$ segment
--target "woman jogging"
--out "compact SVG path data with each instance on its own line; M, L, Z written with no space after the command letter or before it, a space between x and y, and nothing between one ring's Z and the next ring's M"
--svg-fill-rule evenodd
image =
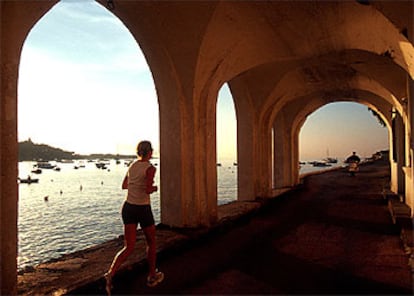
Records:
M139 223L145 235L147 245L147 257L149 269L149 273L147 279L147 285L153 287L160 283L164 278L164 274L156 269L156 252L155 229L155 224L150 203L150 194L157 191L158 187L153 185L156 168L148 161L151 159L153 150L150 141L141 141L137 147L137 153L138 159L131 164L125 177L122 184L122 189L128 189L126 199L122 207L122 218L124 226L124 246L116 255L107 273L105 273L106 285L106 291L110 296L112 285L112 278L119 268L129 255L133 252L136 240L136 230Z

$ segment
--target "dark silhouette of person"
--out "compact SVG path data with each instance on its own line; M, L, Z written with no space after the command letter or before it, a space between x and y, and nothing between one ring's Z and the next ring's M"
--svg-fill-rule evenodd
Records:
M358 166L360 162L360 157L355 153L357 152L352 152L352 155L347 158L345 162L349 164L348 169L349 172L351 176L355 176L355 171L356 173L359 169Z

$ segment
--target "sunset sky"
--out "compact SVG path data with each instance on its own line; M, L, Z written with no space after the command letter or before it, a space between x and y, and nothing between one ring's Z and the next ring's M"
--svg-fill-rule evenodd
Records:
M137 141L144 138L152 141L157 151L159 143L158 104L151 73L138 45L125 26L105 8L91 0L66 0L59 3L36 24L29 34L23 47L19 75L18 102L18 122L19 142L31 138L34 143L42 143L83 154L96 153L110 153L133 154ZM344 157L354 151L363 156L367 156L380 149L386 149L388 145L388 133L386 128L381 127L365 106L354 103L335 103L324 106L309 117L303 127L300 137L300 154L302 159L314 159L329 156ZM217 110L219 127L217 132L218 158L235 158L236 140L236 120L231 94L226 84L219 93Z

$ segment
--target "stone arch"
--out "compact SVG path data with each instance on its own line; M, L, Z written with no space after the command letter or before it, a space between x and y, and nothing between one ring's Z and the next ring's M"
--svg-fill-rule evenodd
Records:
M2 190L2 207L8 210L7 221L7 227L2 227L1 237L0 241L4 242L7 246L1 248L2 252L1 258L13 258L10 260L2 260L2 279L1 291L7 291L7 294L16 294L16 278L17 262L12 259L17 257L17 196L18 196L16 179L17 177L17 165L18 160L17 155L18 148L17 143L17 94L18 74L21 50L26 39L31 30L41 18L47 14L59 1L50 0L41 2L33 1L8 1L0 4L0 10L2 17L2 26L12 30L6 30L2 31L2 39L7 40L7 46L2 47L2 81L8 85L7 89L9 93L3 93L4 88L1 89L3 97L7 98L7 104L9 107L7 111L9 124L5 128L9 132L7 137L1 137L8 145L6 153L7 157L2 159L2 169L6 175L7 190ZM5 225L2 220L1 226Z
M291 88L283 89L278 84L284 75L312 57L320 57L330 53L356 50L379 56L399 66L407 77L397 76L396 83L409 83L409 128L413 123L412 109L413 77L413 47L405 36L413 37L411 28L405 28L409 34L403 34L401 25L411 24L412 16L401 18L386 7L394 4L373 1L371 5L361 6L355 1L318 2L272 1L265 2L253 1L239 3L226 1L197 2L115 1L114 13L123 21L140 45L152 72L158 96L160 111L160 130L163 190L170 196L162 202L163 220L168 225L193 227L210 225L217 220L216 206L208 194L214 195L215 182L214 121L212 112L218 89L224 82L229 81L238 114L238 129L246 133L238 142L238 148L243 147L241 158L246 155L251 157L238 163L244 178L239 177L239 185L243 182L243 199L253 199L257 196L268 196L270 140L271 108L265 104L270 97L270 106L286 92L291 99L318 90L311 88L301 93L292 92ZM17 156L16 117L16 86L19 55L24 38L33 25L56 1L1 1L2 31L2 62L1 139L2 191L2 213L10 212L6 219L15 221L17 186L8 184L15 184ZM1 249L1 259L15 256L15 230L13 226L1 232L0 242L8 241ZM15 292L15 268L9 259L2 267L2 291ZM364 58L351 68L369 79L372 68L380 69L381 65L369 60L371 66L364 68L368 59ZM401 100L400 91L391 90L387 81L374 77L378 84L389 90L396 100ZM340 90L365 89L360 85L348 86L349 80L342 79L343 85L334 85ZM412 3L398 2L394 8L399 11L412 9ZM412 180L413 170L410 166L407 180ZM412 159L412 137L410 133L410 146ZM340 68L347 74L350 68ZM2 226L8 222L2 217ZM311 70L307 75L312 78L313 74ZM105 6L106 0L98 0ZM302 80L291 80L298 83Z
M235 4L230 2L205 3L202 7L196 7L192 4L186 3L182 5L163 3L161 9L150 3L139 3L140 12L134 11L135 4L122 2L117 10L120 17L136 35L147 55L148 62L151 66L159 95L161 124L163 111L164 99L167 107L178 103L180 107L172 106L181 117L169 114L165 117L177 127L189 124L199 133L196 137L192 131L179 128L174 133L180 141L176 141L164 133L161 126L161 141L177 143L178 148L173 152L169 152L169 159L173 168L174 164L180 166L181 174L175 174L175 181L170 180L168 188L175 192L177 200L163 203L170 206L178 205L183 208L181 217L185 217L191 212L194 218L204 215L197 208L205 208L212 214L200 219L206 221L214 221L215 211L207 195L214 194L212 183L215 178L214 168L209 165L214 158L214 146L211 139L215 139L214 128L214 95L222 83L232 80L242 72L255 79L258 72L252 71L255 67L273 62L279 68L294 67L307 57L323 55L333 51L340 51L352 48L390 57L403 67L410 69L397 45L406 39L387 18L373 7L361 8L359 4L352 2L335 2L328 5L316 3L305 3L299 6L292 3L268 3L264 4L249 2ZM191 219L181 218L166 224L191 224ZM186 177L183 172L194 171L195 180L183 181ZM188 151L192 163L187 163L181 154L183 150ZM307 36L313 36L314 40L298 38L295 31ZM175 17L167 15L168 7L178 11ZM193 19L195 14L198 18L195 26L188 26L188 21ZM150 25L153 17L163 20L160 24ZM193 37L194 41L190 44L181 32ZM177 195L194 196L188 202ZM195 166L207 164L205 169L196 171ZM163 171L161 178L169 178L170 172ZM260 108L261 100L254 100L255 108ZM176 30L161 25L174 23ZM179 53L173 46L182 42ZM198 151L206 151L209 156L201 155ZM181 190L173 190L177 183ZM199 18L198 14L202 9L203 17ZM273 70L272 77L280 75ZM161 147L161 155L167 155L167 151L163 152ZM170 73L165 74L166 64ZM269 83L273 90L274 80ZM174 39L167 36L173 32ZM412 48L404 48L408 53ZM171 159L181 159L174 163ZM195 116L198 120L190 120Z
M275 184L279 187L288 187L297 184L298 180L298 169L296 163L299 162L297 145L300 128L307 115L313 112L315 103L319 107L327 103L339 100L361 101L379 111L389 124L390 109L396 104L399 105L397 100L386 90L370 80L361 83L361 77L347 82L349 89L343 88L335 89L316 88L313 92L296 93L297 97L285 97L285 100L281 100L276 102L275 106L267 113L269 117L264 122L268 123L264 129L268 131L272 128L275 130L275 150L282 156L273 155L274 160L273 169L275 172ZM277 133L283 133L282 138L286 140L278 144L277 140L278 138ZM265 167L262 174L268 174L271 168ZM358 90L364 83L367 90ZM284 163L280 168L275 167L277 163ZM388 95L388 100L384 99L383 95ZM372 84L376 87L368 87ZM379 95L373 92L378 91ZM400 105L398 108L402 110ZM267 159L273 158L269 156ZM269 186L267 183L263 185Z
M328 103L332 101L332 98L353 98L357 102L361 100L361 95L365 95L369 97L375 96L377 98L381 98L381 100L377 99L377 103L381 108L385 104L389 105L389 109L394 108L403 116L405 115L404 109L392 93L380 86L374 81L365 79L365 77L360 77L347 82L350 88L315 88L312 92L299 93L297 97L286 98L286 100L277 101L268 114L270 118L268 121L272 122L275 117L285 106L294 102L298 104L298 99L300 99L304 102L307 102L309 96L319 96L319 101ZM307 105L304 105L301 111L303 112L307 112ZM376 109L376 106L372 105L370 106ZM383 110L381 114L385 114L385 110Z
M215 137L215 115L207 112L216 109L211 99L207 101L206 97L215 97L217 93L206 91L202 98L195 97L193 76L200 42L205 21L210 15L216 4L212 2L199 3L191 2L176 3L172 2L140 2L126 1L118 3L114 12L126 25L138 41L151 69L156 87L159 103L160 113L160 161L164 164L161 173L161 185L166 196L162 195L161 210L161 222L171 226L183 226L194 227L213 223L217 216L215 141L210 140ZM192 19L190 27L185 20ZM167 22L173 22L175 26L169 26ZM208 101L209 105L201 105ZM170 13L174 9L174 16ZM161 20L154 23L154 19Z
M306 95L306 99L301 97L289 103L281 109L276 118L286 113L290 114L285 125L290 127L286 132L289 134L285 137L294 143L290 146L293 147L291 155L283 158L283 164L282 169L289 172L289 176L275 176L275 178L279 177L287 179L285 186L293 186L299 183L299 170L297 166L299 160L298 141L299 133L307 117L321 107L330 103L342 101L356 102L367 106L373 109L379 114L386 124L388 130L390 145L392 132L391 127L391 111L392 105L379 96L364 90L355 90L351 93L345 92L339 90L331 93L333 94L328 98L321 98L321 93L318 92ZM298 108L298 101L302 101L307 102L300 108Z
M391 102L402 114L402 99L405 97L406 87L404 82L406 73L398 66L396 66L387 59L377 55L368 54L371 60L374 59L373 63L365 62L365 69L354 69L352 64L359 64L358 60L362 59L368 53L359 51L360 55L356 56L353 54L351 60L344 61L344 53L340 54L334 54L327 57L319 58L308 60L304 60L301 65L290 69L290 71L285 71L269 93L268 97L263 105L262 114L266 114L267 110L272 110L273 113L277 112L278 108L290 100L304 93L311 92L315 89L322 88L352 89L354 87L362 87L378 93ZM373 72L369 72L369 67L376 68L380 67L383 69L377 75ZM336 76L337 72L343 73ZM294 88L288 87L295 84ZM336 62L333 60L340 60L341 62ZM335 77L333 82L330 78ZM317 63L317 67L312 66ZM382 75L384 72L388 75Z
M117 63L113 65L114 58L123 58L128 56L124 54L123 47L128 46L130 50L126 49L133 55L129 62L131 68L137 65L137 58L140 54L135 41L113 16L100 5L91 1L87 1L80 3L70 3L61 1L48 12L30 32L25 43L20 64L20 78L24 75L30 79L38 81L37 86L41 88L40 96L33 93L34 88L26 80L19 79L19 90L29 90L29 95L24 96L19 91L19 106L31 106L35 104L38 108L32 108L30 114L19 111L19 138L20 136L21 128L28 124L24 117L31 118L34 126L39 116L47 120L49 139L45 139L49 145L56 146L48 140L55 140L59 138L63 138L71 132L66 129L60 129L53 136L50 132L55 128L70 124L70 129L74 134L77 140L74 150L78 153L85 154L80 151L81 147L82 128L78 128L80 122L87 123L91 132L87 134L89 140L96 138L91 143L100 141L104 144L111 141L120 139L121 130L112 128L121 124L126 133L127 140L135 141L141 139L140 135L146 132L141 128L151 122L151 127L146 127L151 133L146 133L151 141L158 146L158 134L151 131L158 125L158 114L156 109L141 108L148 106L147 102L151 100L154 106L155 100L152 90L147 91L148 97L142 97L140 92L143 88L139 85L126 88L131 89L130 96L122 84L117 84L118 81L131 78L131 73L127 69L126 74L120 73L120 69L124 73L125 65ZM44 63L42 58L36 64L41 66L33 70L42 76L51 78L40 81L30 75L25 75L24 71L29 69L25 66L35 60L29 52L33 50L33 45L37 48L52 53L51 59L52 63L46 58ZM111 111L105 103L127 109L120 113L122 118L117 119L118 123L113 120L107 120L103 122L96 120L91 121L85 117L92 113L104 115L106 111ZM91 67L84 68L84 63L76 61L72 63L72 55L66 52L58 39L64 38L66 42L62 44L68 45L73 55L76 50L76 56L82 57L88 57L88 66L94 64L105 70L100 72L99 78L96 77L97 72L90 71ZM54 63L55 59L65 65L71 60L70 68L73 68L75 78L66 79L67 72L52 66L58 72L50 71L50 65ZM27 239L20 240L25 234L20 227L29 224L28 220L23 220L26 216L19 212L19 220L23 223L19 223L19 245L24 246L28 245ZM139 69L140 79L145 78L146 83L151 89L151 76L148 80L148 69L144 67ZM49 88L54 90L54 103L48 104L41 99L43 95L50 92ZM58 20L73 28L50 27L52 18L56 19L58 14ZM61 247L59 252L55 252L54 256L68 249L67 242L62 242L62 239L56 239L55 244ZM48 244L45 249L45 256L34 256L38 259L51 254L55 248ZM108 76L104 77L107 69L112 73L118 73L116 78L112 75L109 84L101 81L108 81ZM25 260L19 259L26 254L20 251L18 263L19 269L25 266ZM94 86L87 90L78 78L85 77L88 84ZM78 214L78 223L80 227L84 226L83 220L87 215ZM79 242L73 248L69 246L70 250L83 248L87 242ZM88 35L88 41L84 43L79 42L83 34ZM72 90L67 90L62 95L61 90L67 88L70 80L72 84ZM82 34L72 34L75 27L81 28ZM118 230L122 232L122 223L117 226L112 227L114 231ZM56 42L48 42L43 38L32 38L41 35ZM85 99L81 101L77 100L76 95L67 95L73 92ZM53 75L59 79L58 83L60 91L56 89L55 81ZM85 91L92 90L94 96L85 96ZM157 222L159 213L158 208L154 210L154 215ZM100 32L94 30L98 26L89 26L90 22L99 26ZM21 192L22 186L20 184L20 200L26 196ZM104 235L96 238L101 242L106 239ZM136 75L132 75L135 85L141 81L136 80ZM31 128L30 134L34 135L38 129ZM118 217L116 206L111 211ZM118 150L120 145L112 146L113 151ZM147 120L143 120L147 114L152 117ZM89 44L91 42L96 45L101 45L106 48L99 47ZM43 110L40 114L34 111L37 109ZM62 231L61 227L57 227L54 231ZM33 257L28 263L33 266ZM45 237L50 238L54 230ZM55 36L47 35L56 33L60 34ZM131 155L135 154L132 146ZM102 59L102 48L105 55ZM97 146L91 145L89 150ZM42 191L47 189L42 185ZM154 198L157 202L157 192ZM46 112L51 115L45 117ZM91 51L94 56L90 58ZM120 116L114 115L112 119ZM62 14L64 19L59 19ZM89 84L89 78L93 81ZM34 242L33 251L36 248ZM108 96L111 91L113 95ZM80 26L76 26L75 21ZM116 44L118 40L123 40ZM137 122L142 124L137 126ZM138 133L139 138L135 138Z
M236 7L229 3L221 3L216 6L205 33L200 53L203 58L197 63L196 82L202 85L197 89L205 89L207 85L211 85L213 77L222 81L229 80L241 73L254 83L260 74L262 88L264 83L276 90L275 79L284 74L274 69L297 67L301 62L295 56L291 56L288 49L298 49L309 52L300 52L301 56L318 56L330 53L329 42L336 42L342 46L332 48L336 51L348 48L354 48L358 51L365 52L371 52L376 55L387 52L386 39L397 47L398 42L405 39L385 17L371 7L367 9L361 7L356 3L337 3L319 8L318 4L305 4L301 13L306 14L308 10L314 13L319 13L332 16L334 10L341 10L341 14L346 11L344 19L338 20L329 19L329 28L324 26L325 32L335 31L335 37L331 40L332 35L324 40L325 48L321 49L308 44L299 46L294 38L280 40L276 38L269 42L269 36L274 36L275 31L280 31L291 23L283 24L279 23L280 27L272 26L273 18L264 22L249 22L249 20L255 20L258 15L268 15L268 11L264 11L262 6L250 3L245 3ZM288 14L289 9L298 8L287 3L271 4L265 8L278 15L275 11L279 6L283 6L284 16ZM361 37L360 32L388 32L377 38L370 36ZM403 63L403 56L400 52L391 58L408 70L407 64ZM273 67L268 66L264 67L267 72L251 71L256 66L266 65L276 60ZM296 25L303 22L299 19L307 19L296 14L297 19L290 21ZM211 45L219 39L222 46L218 47ZM345 36L341 42L336 39L340 36ZM366 38L370 42L361 42L361 38ZM267 40L267 44L261 44L259 40ZM267 93L263 93L264 97L274 97ZM311 25L304 24L303 31ZM253 101L259 102L264 99L257 98ZM312 31L312 36L320 34ZM262 74L270 74L270 79ZM238 32L250 32L246 35ZM257 49L253 44L259 44ZM242 62L240 56L245 56ZM351 33L358 31L358 35ZM378 50L382 46L384 51ZM382 29L378 30L379 23ZM244 40L239 39L242 35ZM255 40L250 40L254 36ZM382 43L380 47L377 43ZM355 18L358 22L354 23Z
M338 102L353 102L361 104L373 109L378 113L381 118L386 124L388 131L391 127L391 113L390 111L392 106L386 102L380 97L371 93L364 91L353 92L355 93L353 97L343 95L345 94L332 96L329 101L325 100L321 100L314 94L312 94L313 99L309 100L305 106L296 114L294 119L292 123L292 130L300 130L302 127L308 116L316 111L320 108L327 104Z
M382 57L361 51L352 51L351 54L342 52L303 61L301 66L292 67L290 71L286 71L281 75L277 76L277 81L262 107L259 122L262 132L264 138L269 138L269 132L272 127L276 130L274 124L276 116L290 101L309 93L317 92L321 89L319 94L323 100L329 101L331 97L335 97L340 94L346 97L355 97L354 90L361 89L365 89L382 97L398 110L404 118L408 118L401 103L405 94L405 86L401 83L394 85L392 82L394 74L404 81L404 71L399 67ZM261 181L265 180L265 176L269 176L272 169L269 165L270 144L264 140L261 140L262 147L261 174ZM378 70L378 65L385 68L377 73L368 73L368 69L362 69L356 70L349 65L362 58L360 57L370 57L374 70ZM387 79L380 75L386 69L389 73L391 79ZM391 89L388 89L374 79L380 76L379 80ZM267 189L271 181L261 184ZM294 184L290 180L284 187ZM329 80L332 76L336 79L333 81ZM292 89L292 85L298 86ZM299 102L297 108L301 108ZM315 61L317 64L316 68L314 65ZM287 170L285 166L282 170ZM378 63L375 59L379 59ZM336 60L340 60L339 64ZM337 72L339 68L340 73ZM290 150L285 148L286 151Z
M197 82L202 86L208 84L211 79L211 74L223 73L224 80L230 80L237 75L264 64L275 62L275 66L286 68L290 65L300 64L302 59L351 49L368 52L388 58L400 66L413 77L413 67L406 57L414 52L413 48L408 45L400 46L407 40L382 14L370 6L362 7L355 2L345 2L337 3L303 3L299 6L288 2L275 2L264 5L248 2L242 4L227 2L221 3L216 8L207 28L199 54L204 58L198 62L196 77ZM213 46L219 40L221 47ZM313 36L311 40L301 36ZM291 32L289 36L280 32ZM257 17L263 21L257 23ZM287 19L287 15L295 16ZM293 8L296 13L290 13ZM301 37L297 35L300 31Z
M258 154L261 158L256 160L255 175L259 176L255 186L256 195L271 195L267 189L271 183L270 176L271 167L271 156L270 129L274 122L275 114L290 100L307 93L315 92L319 88L324 88L323 96L328 98L333 95L335 91L328 91L328 89L347 91L350 98L354 89L365 88L372 92L377 93L391 102L403 114L402 100L405 95L405 70L388 58L383 56L360 50L348 50L337 53L329 53L323 56L318 56L312 59L304 59L297 63L286 62L279 70L280 64L275 63L263 64L240 75L231 81L233 85L243 83L243 90L249 92L251 102L250 107L259 114L255 123L258 131L255 136L260 144ZM386 70L389 76L382 76ZM335 81L330 81L330 77L335 77ZM254 99L250 93L255 93ZM259 88L257 83L260 79ZM369 72L370 67L373 71Z

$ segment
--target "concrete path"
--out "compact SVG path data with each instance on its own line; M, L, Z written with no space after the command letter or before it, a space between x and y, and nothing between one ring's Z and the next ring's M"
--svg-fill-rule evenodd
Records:
M375 163L363 166L356 177L351 177L343 170L336 171L307 177L303 186L266 203L254 216L249 216L227 227L221 227L193 242L162 252L159 257L159 269L165 273L165 282L154 288L145 287L146 266L139 265L130 270L122 272L115 278L113 294L310 294L413 294L413 279L407 256L402 248L399 229L392 221L383 192L389 181L389 169L385 161L379 161ZM72 294L104 294L104 281L100 280L70 293Z

